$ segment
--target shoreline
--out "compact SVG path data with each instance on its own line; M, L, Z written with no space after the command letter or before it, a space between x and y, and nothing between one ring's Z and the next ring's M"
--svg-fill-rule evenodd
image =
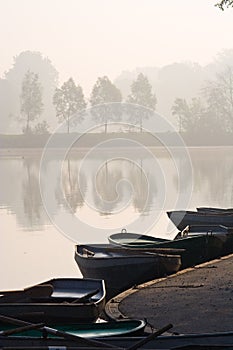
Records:
M217 150L218 151L233 150L233 146L228 145L218 146L188 146L184 147L176 146L147 146L143 145L138 147L110 147L112 148L104 147L97 147L98 145L93 146L81 147L71 147L71 154L84 153L91 150L98 153L105 152L112 152L121 150L124 152L140 151L144 152L148 149L153 151L157 150L161 152L167 152L168 150L172 150L179 151L185 149L192 152L192 151L199 150L205 152ZM64 153L64 149L66 152L66 148L50 148L46 150L46 147L31 147L33 148L25 147L20 148L0 148L0 157L18 157L34 155L36 154L41 155L45 150L49 153L53 154L57 154Z
M139 285L124 292L113 298L106 304L105 311L108 317L115 320L127 317L134 318L140 316L140 318L146 318L150 324L156 329L160 328L166 323L172 323L174 327L172 332L183 333L194 333L224 331L228 331L232 330L233 311L233 289L232 285L233 269L233 254L201 264L194 267L179 271L175 274Z

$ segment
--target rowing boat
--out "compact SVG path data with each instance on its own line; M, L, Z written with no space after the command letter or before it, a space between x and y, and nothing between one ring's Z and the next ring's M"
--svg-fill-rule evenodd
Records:
M215 212L201 211L197 212L193 211L186 211L182 210L184 211L173 211L167 212L167 214L170 219L177 228L181 231L185 229L188 225L204 225L208 226L217 225L223 225L229 227L233 226L233 212L226 213L220 214L221 213L216 214Z
M216 227L213 232L213 226L211 231L209 227L197 226L192 226L185 230L187 231L178 234L174 240L162 239L161 238L157 239L156 237L124 232L112 234L108 238L111 243L116 246L121 246L122 248L133 249L141 249L141 251L151 251L156 250L162 252L162 250L169 252L169 254L176 253L180 254L182 262L181 268L184 268L192 266L211 260L227 253L227 249L232 245L227 244L228 235L226 227ZM228 236L233 238L233 235Z
M95 244L91 245L77 245L75 252L75 259L83 276L86 278L100 278L105 280L107 292L107 299L135 285L167 275L178 271L181 265L181 259L180 255L159 254L160 253L149 252L134 250L127 250L121 247L116 247L109 244Z
M60 323L89 322L95 321L103 310L105 303L105 298L106 294L104 281L100 279L64 278L58 278L43 282L21 291L2 291L0 299L0 314L5 315L35 322L44 322L48 324L56 322ZM48 293L48 295L45 294L43 286Z

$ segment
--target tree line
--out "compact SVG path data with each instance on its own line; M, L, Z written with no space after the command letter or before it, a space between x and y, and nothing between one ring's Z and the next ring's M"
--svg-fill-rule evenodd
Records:
M194 133L203 132L213 133L217 131L233 133L233 67L227 67L222 73L217 75L215 80L207 82L200 92L200 96L192 98L190 102L183 98L176 98L172 107L172 114L177 118L180 132ZM38 75L29 71L25 75L22 84L22 89L20 97L21 105L21 113L26 123L23 129L23 133L48 133L49 126L46 121L41 122L37 124L34 130L30 127L30 123L37 119L41 114L43 108L42 97L42 89L38 79ZM120 90L111 82L107 76L98 78L92 90L89 103L92 108L91 113L93 118L97 123L104 124L106 134L108 121L120 121L120 115L116 113L117 109L112 107L111 103L118 102L122 102L122 95ZM84 113L87 106L87 102L84 96L82 87L75 84L74 80L70 77L60 88L56 88L53 97L53 102L59 122L66 122L68 134L70 131L70 125L71 117L78 112L78 117L77 122L81 123L84 118ZM148 79L144 74L140 73L131 86L131 92L126 101L126 102L145 107L153 111L155 110L157 101L156 96L152 91L152 87ZM140 130L142 131L143 120L149 118L149 114L140 109L138 112L134 109L132 114L129 113L129 122L140 126Z
M48 133L57 125L57 121L66 123L66 128L68 133L72 131L71 119L75 113L77 117L75 122L82 123L86 117L85 110L90 108L91 116L95 123L104 126L104 132L108 132L108 123L123 120L121 108L117 109L115 103L126 102L145 107L147 109L140 108L128 109L127 118L123 121L130 123L133 131L135 126L142 131L145 121L149 119L158 106L161 108L161 101L163 97L163 104L167 104L177 123L179 131L185 133L194 133L203 132L212 133L221 131L227 133L233 133L233 50L228 50L219 55L215 65L211 63L204 72L199 65L175 64L167 66L157 72L155 68L139 71L133 76L129 76L127 82L128 88L124 90L124 79L112 82L107 76L99 77L93 87L89 97L84 96L82 87L74 81L72 77L58 86L58 73L51 63L48 58L44 58L40 53L27 51L14 58L14 65L5 75L5 79L0 79L0 106L2 125L14 121L21 122L23 134L43 134ZM162 81L162 85L153 84L153 75L156 71L158 81ZM156 132L156 122L154 118L153 122ZM53 125L51 115L55 115ZM165 91L164 95L161 95L161 90ZM170 92L170 100L166 98ZM202 76L210 78L204 80Z
M177 118L180 132L196 133L200 132L205 133L233 133L233 67L228 66L222 73L216 75L215 80L209 81L201 90L198 97L193 97L189 103L186 99L180 98L176 98L172 107L172 112Z
M105 134L107 131L107 125L109 121L119 121L120 113L116 113L116 109L112 103L118 103L122 102L122 96L121 92L110 80L106 75L98 78L92 90L89 101L85 99L82 87L76 84L73 78L69 78L60 88L56 88L53 97L53 103L55 107L57 117L59 122L65 122L67 126L67 133L69 133L71 128L71 119L74 114L77 114L76 122L81 123L85 116L85 110L89 102L89 106L92 107L91 112L93 119L98 123L105 125ZM23 133L28 134L35 133L40 134L49 132L49 125L45 120L39 123L33 129L30 124L39 118L43 110L42 93L42 88L37 74L28 70L23 79L20 97L20 105L21 119L25 124L22 129ZM132 84L131 89L131 93L127 98L126 102L135 104L155 110L156 104L156 96L152 92L152 88L147 77L140 73L137 78ZM131 115L131 122L139 122L142 130L142 117L135 121Z

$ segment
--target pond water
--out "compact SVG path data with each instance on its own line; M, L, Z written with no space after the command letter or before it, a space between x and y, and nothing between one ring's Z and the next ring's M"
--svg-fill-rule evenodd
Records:
M80 272L74 260L75 243L107 242L108 234L119 232L124 228L131 232L145 233L160 237L173 238L177 231L167 218L166 211L174 209L194 209L199 206L233 207L233 148L221 147L217 148L192 148L182 151L178 149L171 152L161 148L156 148L144 151L135 149L108 150L100 149L93 152L83 150L70 152L62 161L58 150L41 159L42 152L10 152L0 157L1 169L1 182L0 205L1 226L0 265L1 271L0 290L7 290L21 288L55 277L81 277Z

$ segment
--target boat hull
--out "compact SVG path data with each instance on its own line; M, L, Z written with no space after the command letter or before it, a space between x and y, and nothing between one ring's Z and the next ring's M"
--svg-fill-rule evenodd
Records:
M223 214L218 214L206 212L201 212L181 211L173 211L167 213L169 218L180 231L184 230L188 225L210 225L208 226L217 225L223 225L228 227L232 227L233 225L233 213Z
M233 208L224 208L208 207L197 207L197 211L200 212L212 213L217 214L229 214L233 213Z
M226 244L227 236L227 232L224 228L221 232L221 228L215 228L219 234L212 234L209 232L207 227L197 227L198 233L192 232L182 237L180 233L175 240L159 239L156 243L156 238L148 236L148 239L144 235L142 240L139 235L130 234L124 233L123 237L119 234L114 234L110 236L109 241L113 242L118 247L122 242L122 247L135 249L136 247L146 251L154 249L161 250L179 251L182 259L182 268L190 267L213 259L225 254L226 250L230 246ZM191 231L195 230L194 226Z
M81 245L76 246L75 259L83 276L90 278L100 278L105 280L108 299L125 290L135 285L169 274L173 273L178 271L181 265L181 260L180 256L174 255L135 253L119 247L119 249L109 245L96 245L88 246ZM85 250L93 252L95 255L85 254Z
M203 349L226 349L231 350L233 347L233 332L220 332L218 333L192 334L160 336L140 346L140 349L167 349L184 347L186 349L192 349L192 345L196 349L197 346ZM8 348L19 348L23 349L36 347L34 348L59 347L69 347L77 349L83 349L87 348L87 344L78 340L75 342L67 339L55 338L46 339L25 337L10 336L8 337L0 337L0 346ZM128 348L145 339L145 337L111 337L107 338L90 338L103 343L102 349L108 349L107 345L104 348L104 344L110 344L110 345L123 348ZM96 346L92 348L89 344L88 349L96 349Z
M221 254L223 249L223 242L215 236L211 235L196 235L198 236L193 236L176 239L168 243L169 242L160 243L159 246L164 247L170 247L178 249L186 249L181 255L182 259L182 264L181 268L185 268L197 265L198 264L218 258Z
M106 299L105 300L106 295L105 284L103 280L74 278L60 278L42 282L38 285L51 285L53 289L52 295L47 298L45 302L43 298L30 299L25 302L17 302L17 299L13 302L0 302L0 314L7 316L21 319L26 321L37 322L43 322L47 324L60 323L74 323L93 322L97 319L104 308ZM95 291L99 291L85 302L78 301L79 298L91 291Z
M64 332L84 338L112 337L121 336L136 336L143 335L146 324L146 320L129 319L126 319L117 321L93 323L73 324L52 324L51 328L58 330L60 332ZM29 330L18 333L17 332L17 336L20 340L20 337L27 337L36 338L41 337L41 331L37 329L33 330ZM5 331L14 328L14 326L0 323L0 331ZM50 337L52 336L48 335Z

